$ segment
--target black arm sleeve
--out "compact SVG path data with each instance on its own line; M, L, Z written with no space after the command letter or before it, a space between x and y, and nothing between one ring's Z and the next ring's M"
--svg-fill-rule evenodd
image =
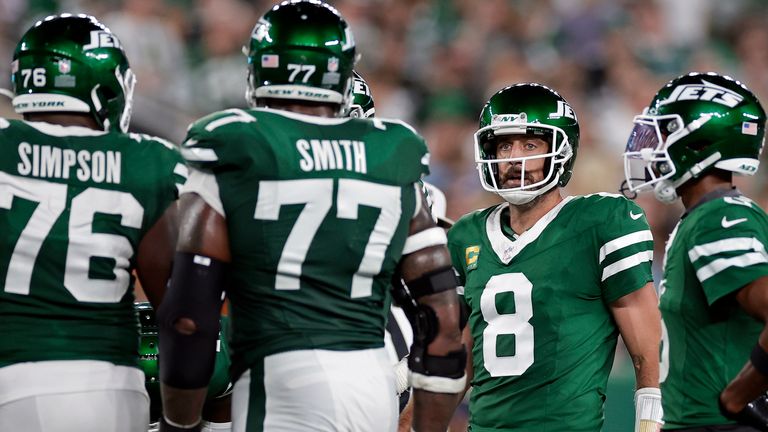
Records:
M176 252L174 266L170 285L158 310L157 316L159 328L159 356L160 378L163 383L180 389L193 389L207 386L213 371L215 360L215 347L218 336L220 311L223 298L222 289L226 265L222 262L209 257L188 253ZM191 334L180 333L175 326L180 318L190 318L195 324L195 331Z

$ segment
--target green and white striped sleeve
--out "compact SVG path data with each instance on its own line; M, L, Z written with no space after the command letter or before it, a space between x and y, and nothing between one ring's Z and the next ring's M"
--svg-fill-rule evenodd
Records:
M642 287L652 280L651 262L653 258L653 238L642 209L629 200L623 206L612 213L605 223L598 228L598 250L599 276L604 298L609 303Z
M697 278L701 284L707 300L710 305L719 299L739 289L760 277L768 275L768 255L765 248L766 236L765 230L761 226L754 218L749 218L742 223L735 227L712 230L702 233L697 233L694 238L689 239L688 257L696 273Z

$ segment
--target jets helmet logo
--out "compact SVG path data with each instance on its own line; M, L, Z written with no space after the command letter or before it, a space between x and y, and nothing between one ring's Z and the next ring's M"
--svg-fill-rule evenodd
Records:
M251 38L261 43L264 39L269 37L269 31L271 27L270 23L262 18L257 23L252 33Z
M559 100L557 103L557 108L555 112L549 113L548 118L551 119L557 119L565 117L570 118L575 120L576 118L575 114L571 107L565 101Z
M737 93L724 87L702 80L702 84L687 84L676 87L669 96L669 97L659 102L659 106L678 101L691 101L698 100L714 102L732 108L738 105L744 98Z
M94 30L90 32L89 43L82 47L83 51L87 51L100 48L122 48L121 44L115 35L111 34L111 33L99 30Z

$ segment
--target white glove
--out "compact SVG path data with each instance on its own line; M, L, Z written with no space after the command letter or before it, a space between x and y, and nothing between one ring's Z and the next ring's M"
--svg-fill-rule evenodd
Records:
M406 356L393 366L393 369L396 380L396 391L398 396L410 388L410 371L408 365L408 357Z
M634 432L656 432L660 431L661 427L664 423L662 419L663 418L662 399L660 389L651 387L647 387L636 390L634 398L636 414Z

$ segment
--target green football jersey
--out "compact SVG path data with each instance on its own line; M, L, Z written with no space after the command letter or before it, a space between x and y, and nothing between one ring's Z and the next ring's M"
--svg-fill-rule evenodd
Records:
M470 399L470 423L472 431L596 432L601 430L606 387L617 344L618 329L609 309L610 303L642 287L651 281L652 236L642 210L633 202L617 195L596 194L585 196L567 197L525 233L514 235L509 226L509 204L504 203L466 215L449 231L449 249L463 289L463 298L470 310L468 325L474 341L472 352L474 374Z
M401 255L411 219L416 212L418 179L427 172L428 152L423 139L404 123L378 119L322 118L266 109L232 110L212 114L193 124L181 152L193 168L187 191L196 192L226 218L232 261L228 272L227 293L231 301L233 378L268 354L301 349L353 350L383 346L383 335L389 302L390 278Z
M721 415L718 406L718 395L738 373L746 363L764 325L752 318L739 306L732 294L755 279L768 275L768 257L764 248L768 241L768 215L756 204L746 197L734 193L730 196L720 197L706 202L696 207L679 222L668 241L664 264L664 276L660 288L661 292L660 307L663 319L663 334L660 375L665 425L665 429L673 429L734 423Z
M133 308L132 272L140 240L176 198L188 172L179 153L170 143L143 135L110 133L78 127L66 127L44 123L0 119L0 282L0 334L7 335L0 340L0 366L29 361L91 359L136 366L138 357L138 325Z

